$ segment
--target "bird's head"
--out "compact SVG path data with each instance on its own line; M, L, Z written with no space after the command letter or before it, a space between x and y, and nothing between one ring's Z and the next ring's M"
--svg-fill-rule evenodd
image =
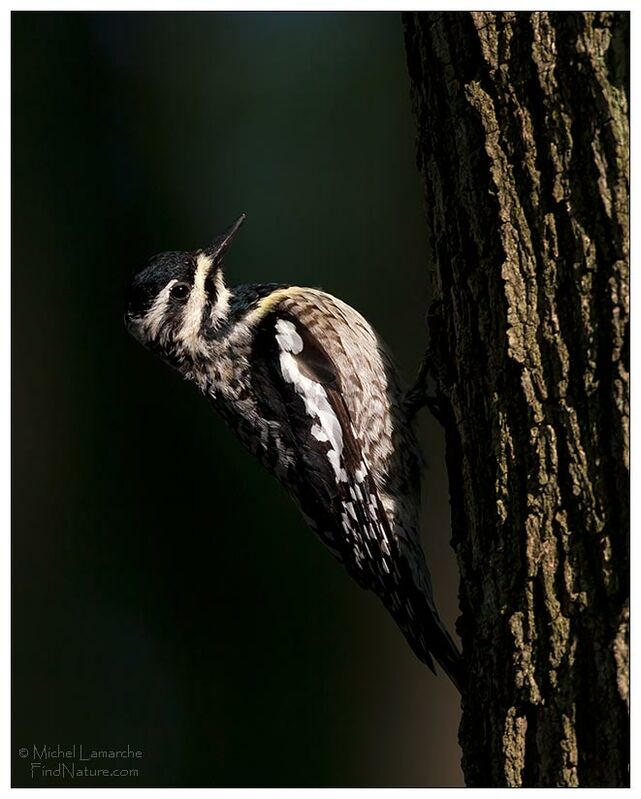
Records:
M244 214L206 249L189 252L172 251L161 253L151 258L146 267L134 276L128 288L125 318L127 327L133 336L145 346L156 351L168 360L175 363L192 360L206 354L207 341L213 337L226 319L229 309L230 293L225 284L221 267L223 257L229 245L245 218Z

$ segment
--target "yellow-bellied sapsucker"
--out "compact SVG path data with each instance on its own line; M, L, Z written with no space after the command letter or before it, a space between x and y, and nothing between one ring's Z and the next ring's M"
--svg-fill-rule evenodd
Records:
M190 252L166 252L154 257L130 284L126 317L127 326L133 336L198 385L251 452L286 486L311 527L360 585L376 593L397 622L418 657L434 671L432 655L459 688L461 679L462 658L438 616L419 535L420 470L417 444L405 410L396 371L382 343L366 320L351 307L321 290L277 284L226 286L221 268L222 257L244 219L244 215L207 249Z

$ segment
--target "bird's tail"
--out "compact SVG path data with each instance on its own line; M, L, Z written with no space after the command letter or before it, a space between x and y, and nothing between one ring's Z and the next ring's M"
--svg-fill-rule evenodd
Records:
M462 693L464 663L461 653L443 624L435 609L429 615L426 625L425 637L429 656L430 653L443 669L459 692Z
M420 606L420 613L414 602L414 609L411 616L404 613L400 614L398 610L391 611L411 647L420 660L424 663L436 674L434 663L435 659L461 694L462 690L464 671L464 662L460 652L441 620L433 603L424 596Z

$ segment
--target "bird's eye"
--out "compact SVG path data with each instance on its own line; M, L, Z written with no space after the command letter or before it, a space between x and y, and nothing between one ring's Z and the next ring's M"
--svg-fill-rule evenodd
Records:
M184 283L177 283L172 287L171 292L172 297L180 300L184 300L188 296L189 292L189 288L188 284Z

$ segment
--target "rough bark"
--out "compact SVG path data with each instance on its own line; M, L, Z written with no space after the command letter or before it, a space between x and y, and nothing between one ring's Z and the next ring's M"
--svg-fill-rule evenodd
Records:
M454 546L460 570L460 627L467 670L460 735L466 781L471 786L619 786L628 785L628 633L629 557L628 398L628 15L623 13L451 13L406 13L406 46L418 132L418 162L425 184L427 227L435 268L435 300L429 312L429 362L445 418Z

